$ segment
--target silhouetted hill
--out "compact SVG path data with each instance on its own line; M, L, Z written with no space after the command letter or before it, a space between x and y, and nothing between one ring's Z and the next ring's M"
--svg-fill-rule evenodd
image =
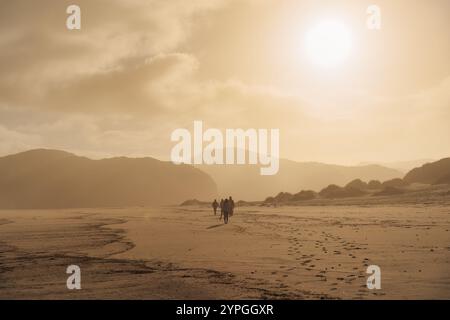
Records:
M404 187L408 185L409 183L406 181L400 178L394 178L396 179L391 179L383 182L382 185L383 188L390 187L398 188L399 187Z
M180 206L193 206L206 205L210 206L210 202L202 201L196 200L198 199L189 199L191 200L187 200L181 203Z
M226 196L231 195L237 199L254 200L259 200L264 199L271 194L277 194L281 191L293 193L298 192L298 190L312 190L317 191L330 184L344 185L350 181L357 179L361 179L365 181L376 180L386 180L404 176L400 171L376 165L354 166L344 166L310 162L303 163L282 159L281 160L278 174L271 176L261 176L259 171L260 165L201 165L197 167L207 173L213 178L217 185L221 195Z
M435 161L435 159L418 159L416 160L403 161L391 162L361 162L360 165L378 164L384 167L392 168L400 171L404 173L406 173L415 168L418 167L422 166L423 164Z
M449 174L447 175L446 175L438 179L435 183L436 184L450 184L450 174Z
M316 192L309 190L303 190L295 194L293 194L285 192L281 192L277 195L274 197L267 197L264 201L264 203L270 204L271 203L277 203L294 202L310 200L314 199L317 195Z
M98 160L93 160L62 151L40 149L25 152L0 158L0 208L61 208L115 206L131 206L173 204L177 204L189 198L208 199L217 196L217 189L213 180L205 173L191 166L185 165L176 165L151 158L127 158L123 157Z
M374 189L378 189L382 188L382 185L380 181L376 180L372 180L368 182L367 188L372 190Z
M407 173L403 180L409 183L422 183L431 184L446 183L450 183L450 158L445 158L438 161L426 164L420 167L414 169Z
M345 187L348 188L354 188L359 190L363 190L368 189L368 184L360 179L356 179L348 183Z
M342 187L332 184L323 189L319 192L319 195L324 198L334 199L339 198L357 197L365 195L365 192L359 189L350 186Z

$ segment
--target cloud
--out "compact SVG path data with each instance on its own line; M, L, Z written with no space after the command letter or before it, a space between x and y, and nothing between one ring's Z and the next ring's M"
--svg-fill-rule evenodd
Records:
M21 151L36 148L34 147L42 142L41 134L28 134L8 129L0 125L0 154L4 155L14 153Z
M375 160L386 155L399 158L434 157L450 152L450 143L440 138L448 135L450 77L437 86L415 94L392 96L377 96L350 86L318 87L310 93L305 87L292 85L285 87L274 82L252 81L236 71L239 67L246 68L248 64L261 66L262 74L266 74L265 54L257 58L258 48L248 49L247 36L258 28L239 33L236 47L234 34L222 34L241 5L241 1L185 0L124 1L115 0L77 1L82 10L82 31L69 31L65 28L66 8L72 2L44 0L37 2L19 0L0 3L0 155L36 147L58 148L96 157L112 155L150 155L166 159L170 153L170 132L179 127L191 128L193 120L202 120L206 126L220 128L281 128L281 155L292 159L340 162ZM234 77L214 77L214 63L223 69L232 64ZM214 24L215 14L223 8L220 27L208 29L209 24ZM238 33L241 25L236 22L232 29ZM246 13L235 18L247 18ZM257 39L267 41L260 34ZM294 67L287 74L298 71ZM200 29L202 35L193 34ZM210 15L205 21L199 18Z
M152 1L108 1L104 0L94 1L81 0L76 3L81 7L82 27L81 31L70 31L65 28L66 8L72 2L44 0L37 2L19 0L8 2L2 2L0 14L0 100L5 104L30 107L35 105L35 100L45 100L48 86L70 85L84 77L92 79L96 75L101 76L124 67L124 62L137 59L156 56L162 53L172 52L190 36L190 26L193 22L193 16L218 7L222 2L217 0L171 1L156 0Z
M188 55L177 53L161 54L148 58L135 59L117 65L116 69L111 71L82 76L62 83L49 86L43 95L36 104L46 107L59 110L66 110L87 113L110 112L108 113L123 112L134 114L144 113L156 116L165 109L170 107L170 96L181 94L183 83L196 68L196 60Z

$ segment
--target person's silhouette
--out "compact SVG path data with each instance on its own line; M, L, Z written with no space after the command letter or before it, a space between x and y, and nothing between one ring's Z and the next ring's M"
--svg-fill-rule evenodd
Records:
M230 210L229 215L232 216L233 216L235 204L234 201L231 196L230 196L228 200L229 202Z
M221 199L220 204L219 203L221 213L220 216L219 220L222 219L223 214L224 210L224 199Z
M213 209L214 211L214 215L216 215L217 211L217 209L219 205L216 199L215 198L212 204Z
M226 224L228 223L229 215L231 209L229 200L225 198L223 206L223 211L224 223Z

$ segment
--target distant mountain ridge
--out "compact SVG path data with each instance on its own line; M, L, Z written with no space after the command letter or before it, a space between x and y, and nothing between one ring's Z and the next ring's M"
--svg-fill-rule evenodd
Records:
M151 158L130 158L122 157L97 160L77 156L67 152L56 150L38 149L0 158L0 208L58 208L132 206L176 204L189 198L208 199L217 196L217 188L215 182L205 173L191 166L185 165L177 165Z
M431 159L418 159L416 160L405 161L389 162L362 162L358 165L367 165L376 164L381 166L390 168L398 170L404 173L406 173L415 168L418 167L422 166L424 164L436 161L437 160Z
M437 184L446 184L450 183L450 158L444 158L435 162L425 164L421 167L415 168L406 174L403 180L408 183L414 183Z
M163 205L168 204L178 204L188 199L196 199L208 201L218 197L232 196L236 199L255 200L263 200L269 195L282 192L293 193L295 199L308 199L328 185L345 185L352 181L349 187L362 188L396 186L400 183L407 185L416 182L424 184L450 183L450 157L411 170L402 180L402 172L377 165L355 166L343 166L311 162L301 163L281 158L279 174L272 176L261 176L258 165L202 165L198 166L180 165L151 158L131 158L123 157L95 160L58 150L36 149L0 158L0 208L60 208ZM385 181L382 185L378 180Z
M259 200L264 199L269 195L277 194L282 191L285 192L295 193L301 190L309 190L318 191L330 184L343 185L355 179L372 180L389 180L395 178L401 178L404 174L397 170L376 165L354 166L346 166L327 164L312 162L297 162L280 158L279 173L272 176L261 176L259 170L259 166L249 165L198 165L196 167L209 174L214 180L218 186L219 192L222 196L226 196L231 195L237 199L254 200Z
M418 168L414 168L406 174L404 178L395 178L387 180L382 183L377 180L372 180L367 183L358 178L349 182L343 187L332 183L317 193L310 190L303 190L295 194L287 192L280 192L275 196L268 196L263 203L267 205L300 202L316 199L331 199L382 196L395 196L410 192L416 192L420 190L433 190L433 185L442 184L450 184L450 158L445 158L438 161L426 164ZM445 190L438 195L445 196L448 194ZM436 198L436 193L432 197Z

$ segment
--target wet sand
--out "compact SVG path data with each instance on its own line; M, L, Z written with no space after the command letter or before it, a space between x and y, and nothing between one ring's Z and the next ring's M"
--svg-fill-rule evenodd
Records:
M0 211L0 299L273 299L450 299L450 208L445 205L383 205L375 206L341 205L267 208L263 207L239 207L228 225L223 225L208 207L123 208L101 209ZM65 269L73 263L81 267L81 290L67 290ZM369 290L366 286L366 267L373 264L381 268L381 290Z

